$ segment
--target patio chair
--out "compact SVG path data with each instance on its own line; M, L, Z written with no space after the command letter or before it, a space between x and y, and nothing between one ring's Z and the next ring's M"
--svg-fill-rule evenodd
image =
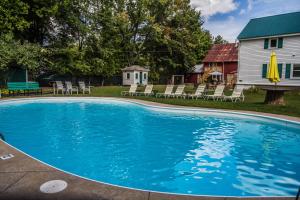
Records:
M83 94L85 94L85 92L88 92L88 94L91 94L91 86L86 86L84 81L80 81L78 82L79 88L79 90L82 91Z
M130 96L134 96L132 95L136 94L137 86L138 88L137 84L132 84L130 87L129 91L122 91L121 94L123 96L129 95Z
M67 81L65 82L66 86L66 94L71 94L72 96L73 92L77 92L78 95L79 91L77 86L73 86L71 82L70 81Z
M207 99L211 99L215 100L222 99L224 95L224 93L225 85L218 85L216 89L215 90L213 95L205 95L204 98Z
M62 81L55 81L55 83L53 85L53 92L54 94L58 94L59 92L60 90L62 94L64 94L66 90L65 89L63 84Z
M172 92L171 97L176 97L176 98L180 97L185 98L185 92L184 94L185 85L179 85L176 89L175 93L173 93Z
M245 98L243 92L243 87L240 87L236 86L233 91L231 95L232 96L226 96L224 95L222 100L227 101L227 100L231 100L233 102L237 102L238 100L243 102Z
M153 86L154 85L150 84L148 85L147 85L144 92L136 92L137 96L138 95L150 96L154 94L153 91Z
M201 84L200 86L199 84L194 94L189 94L188 97L194 99L194 98L197 99L203 97L205 93L206 87L206 85L205 84Z
M174 85L167 85L167 86L164 93L158 93L157 92L156 97L165 97L166 98L171 96L172 94L172 90L173 92Z

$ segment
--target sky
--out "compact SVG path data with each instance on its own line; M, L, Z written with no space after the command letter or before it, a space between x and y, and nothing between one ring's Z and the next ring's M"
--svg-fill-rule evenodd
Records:
M230 42L234 42L239 34L249 21L250 19L255 18L279 14L300 11L300 0L191 0L191 5L195 8L200 11L205 21L204 27L211 32L213 36L221 35L225 39Z

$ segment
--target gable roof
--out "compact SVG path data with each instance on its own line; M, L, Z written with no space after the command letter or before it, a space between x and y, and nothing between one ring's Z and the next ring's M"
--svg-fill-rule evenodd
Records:
M204 62L237 62L238 60L238 49L236 44L234 43L230 43L228 44L215 44L208 52L206 56L203 61Z
M239 35L238 38L239 40L255 38L260 37L264 37L282 35L293 34L300 33L300 12L295 12L293 13L289 13L271 16L253 19L250 20L250 21L242 31Z
M149 72L150 71L148 67L144 67L136 65L134 65L121 69L123 71L138 71Z

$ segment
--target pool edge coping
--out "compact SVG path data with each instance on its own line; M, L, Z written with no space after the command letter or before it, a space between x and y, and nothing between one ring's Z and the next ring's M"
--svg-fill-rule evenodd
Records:
M202 111L206 112L211 111L216 112L220 112L228 114L234 114L259 117L289 122L292 123L300 124L300 118L282 115L249 111L244 112L244 111L233 110L215 109L197 107L181 106L160 103L141 100L126 98L104 97L32 97L28 98L4 99L0 101L0 105L3 102L37 100L44 99L42 100L53 99L86 99L101 100L99 99L114 100L121 101L131 103L148 107L160 108L165 109L186 110L191 111ZM61 172L71 176L98 184L107 185L107 186L116 187L116 189L123 189L130 190L134 192L146 192L150 194L148 199L152 199L150 197L151 193L154 194L166 196L166 197L171 196L176 199L185 198L196 198L200 200L203 199L212 198L228 200L233 199L271 199L294 199L296 196L233 196L211 195L206 195L188 194L178 193L164 192L148 190L133 188L124 186L116 185L92 179L75 174L61 169L44 162L26 153L10 144L5 141L1 141L0 145L2 145L1 142L13 149L28 157L34 161L38 162L59 172ZM294 118L297 120L292 120L288 118ZM2 193L0 191L0 198ZM261 114L267 114L265 116Z
M65 96L59 96L57 97L38 97L16 98L12 98L0 99L0 104L1 102L18 101L34 100L45 99L78 99L95 99L93 100L102 99L108 99L127 102L142 105L148 107L160 108L167 109L171 108L175 110L201 111L207 112L209 111L216 112L220 112L230 114L236 114L260 117L289 122L293 123L300 124L300 117L291 116L287 115L277 114L261 112L244 110L221 109L216 108L198 107L190 106L186 106L167 104L150 101L145 100L128 98L108 97L93 97L89 96L85 97L79 96L80 97L72 96L69 97Z

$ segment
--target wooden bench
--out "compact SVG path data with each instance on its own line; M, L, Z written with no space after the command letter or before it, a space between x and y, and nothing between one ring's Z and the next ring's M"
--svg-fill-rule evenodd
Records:
M27 91L28 96L30 91L34 91L39 93L42 94L42 90L39 85L39 83L35 82L8 82L7 85L9 92L10 95L12 91L14 96L15 92L18 92L22 91L24 92L24 96L25 95Z

